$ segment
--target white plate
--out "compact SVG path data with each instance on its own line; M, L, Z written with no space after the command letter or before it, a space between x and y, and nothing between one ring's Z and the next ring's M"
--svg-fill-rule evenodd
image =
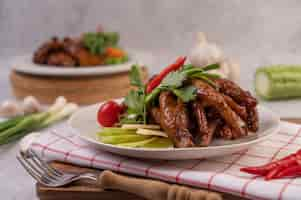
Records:
M209 147L181 148L152 149L142 148L134 148L118 147L113 145L101 143L97 140L96 133L100 131L101 127L98 125L96 117L97 115L97 111L101 104L96 104L81 109L74 114L70 119L68 123L78 134L81 138L97 148L102 150L121 155L132 157L148 159L159 159L174 160L195 159L206 158L216 156L220 156L237 152L242 151L266 139L271 136L279 130L280 119L273 113L269 110L259 105L258 108L260 119L259 125L260 127L258 133L250 136L232 141L221 139L215 139Z
M32 62L32 55L25 55L21 56L16 56L12 61L12 67L15 71L23 73L36 75L53 76L81 76L102 75L111 74L129 71L131 67L132 64L134 64L133 60L131 60L127 62L122 64L112 65L103 65L95 66L87 67L89 66L81 67L73 67L67 68L54 66L44 65L39 65Z

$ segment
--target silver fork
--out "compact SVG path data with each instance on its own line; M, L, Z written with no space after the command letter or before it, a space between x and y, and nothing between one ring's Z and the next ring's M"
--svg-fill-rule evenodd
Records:
M54 187L58 187L66 185L77 180L85 178L97 181L97 175L92 173L88 173L78 174L63 172L59 171L51 166L43 160L38 157L35 152L31 151L27 155L20 153L17 157L18 160L25 169L34 179L40 183L45 186Z

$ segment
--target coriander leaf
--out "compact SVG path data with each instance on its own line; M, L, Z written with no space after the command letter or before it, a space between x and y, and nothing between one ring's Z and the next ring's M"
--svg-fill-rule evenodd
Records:
M140 71L138 65L132 65L129 76L131 85L139 87L144 87L143 84L142 79L141 81Z
M193 100L196 98L196 93L197 89L193 86L188 86L186 87L177 89L173 89L172 92L185 103Z
M185 74L180 72L181 71L173 71L175 72L170 72L162 81L159 87L166 88L177 88L181 86L182 86L183 82L186 78L186 76Z
M135 114L142 115L144 110L144 93L139 90L137 91L131 90L127 96L125 98L125 103L127 106L128 107L127 112L130 114Z
M156 88L149 94L146 96L145 103L148 105L154 99L159 95L162 90L170 90L175 89L182 86L183 82L186 78L186 74L181 72L182 71L172 71L174 72L170 72L162 81L160 85Z

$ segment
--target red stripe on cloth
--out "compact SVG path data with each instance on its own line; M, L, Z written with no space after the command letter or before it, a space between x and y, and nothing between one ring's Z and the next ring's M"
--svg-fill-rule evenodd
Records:
M279 147L267 145L265 144L257 144L256 147L260 147L272 149L278 149ZM283 150L291 151L292 149L293 148L284 147Z
M211 188L212 182L214 178L215 177L219 174L224 172L229 169L234 165L235 165L236 162L240 160L239 159L243 157L244 155L248 150L244 151L244 153L242 153L235 159L223 169L219 171L212 174L208 181L208 186L207 186L209 190Z
M193 169L199 165L203 160L200 160L191 166L187 168L184 168L177 173L176 178L176 183L180 182L180 177L182 173L186 170L190 170Z
M301 134L301 127L297 132L296 134L292 135L292 138L284 145L277 150L273 155L270 160L270 162L274 160L280 152L284 149L289 145L293 143L296 138ZM251 182L258 178L260 176L254 176L252 179L248 180L242 188L241 192L241 196L245 197L247 189L248 185L249 186Z
M90 160L90 167L93 168L94 166L94 161L98 155L100 153L96 152L92 157Z
M63 160L65 162L69 161L68 160L69 155L73 152L76 151L77 151L83 148L87 148L87 146L86 146L82 145L84 146L77 146L77 148L75 149L73 149L65 153Z
M230 193L235 195L239 195L239 191L234 189L222 187L223 186L212 185L212 189L218 191L226 193ZM184 179L182 179L183 183L193 186L201 188L207 188L208 184L203 182L196 181ZM260 197L253 195L249 195L249 197L251 197L257 200L268 200L268 199Z
M169 161L166 160L165 160L161 161L161 162L150 165L149 167L145 169L144 173L147 178L149 176L149 172L151 169L152 168L156 166L161 166Z
M50 133L56 136L61 138L62 139L75 146L79 147L83 146L83 145L75 143L74 141L67 137L59 134L57 131L53 130L54 131L50 131ZM75 135L72 135L73 138Z
M271 139L267 139L273 142L276 142L283 143L287 144L287 141L279 139L273 139L275 138ZM293 142L289 143L295 145L301 145L301 143Z
M277 134L282 135L289 136L289 137L293 135L294 134L290 134L286 132L280 132ZM297 136L296 138L301 137L301 136Z
M252 157L266 159L270 157L259 155L248 153L243 153L239 152L237 153L232 154L235 155L239 155L243 154L243 155Z
M129 159L130 158L125 158L121 160L120 160L118 164L117 163L117 167L116 171L120 172L121 168L121 165Z
M44 148L41 149L41 157L45 158L43 157L45 157L45 153L46 147L50 146L61 140L61 138L56 138L56 139L46 144Z
M293 178L291 179L283 185L283 186L280 191L278 200L282 200L283 199L283 195L286 189L295 179L296 178Z

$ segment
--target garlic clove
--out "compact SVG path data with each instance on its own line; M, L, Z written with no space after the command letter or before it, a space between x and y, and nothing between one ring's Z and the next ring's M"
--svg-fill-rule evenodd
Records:
M42 111L42 107L40 103L36 98L32 96L29 96L27 97L23 100L22 107L25 114L29 114L38 112Z
M193 47L189 55L189 59L192 65L197 66L204 66L220 62L223 60L224 56L222 50L215 44L207 42L205 34L201 32L200 31L197 35L197 43L195 47Z
M19 115L23 115L24 113L22 107L23 106L20 106L17 102L13 101L12 101L6 100L8 101L4 101L0 106L0 115L1 117L5 117L9 118L10 117L14 117Z

